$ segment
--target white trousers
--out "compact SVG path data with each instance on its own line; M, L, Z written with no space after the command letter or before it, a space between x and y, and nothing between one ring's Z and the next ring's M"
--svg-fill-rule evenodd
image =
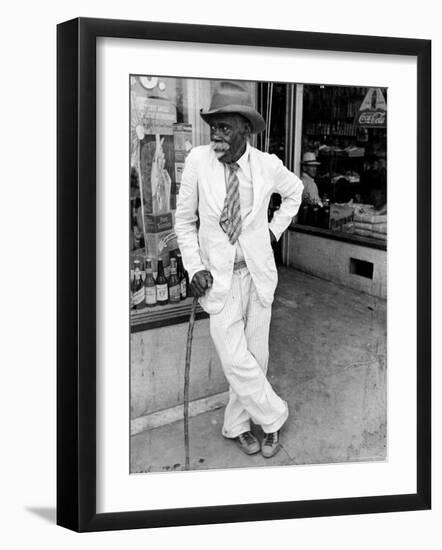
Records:
M210 332L225 374L230 386L228 403L226 407L222 432L225 437L233 438L250 429L250 420L261 426L264 432L269 433L279 430L288 417L288 405L274 391L266 377L269 355L269 333L271 314L271 307L263 307L260 301L251 277L246 267L233 273L232 284L224 307L220 313L210 315Z

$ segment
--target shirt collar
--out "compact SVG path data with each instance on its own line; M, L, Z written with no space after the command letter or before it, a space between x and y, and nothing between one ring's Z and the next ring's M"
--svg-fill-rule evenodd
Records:
M237 161L237 163L243 171L247 173L248 165L249 162L250 146L248 142L246 144L246 148L244 153Z

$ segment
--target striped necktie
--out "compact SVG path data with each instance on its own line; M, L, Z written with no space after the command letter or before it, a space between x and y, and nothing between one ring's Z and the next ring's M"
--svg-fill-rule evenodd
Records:
M237 163L226 164L229 170L226 188L226 195L223 209L221 214L220 225L228 237L231 244L235 244L241 232L242 224L240 205L239 180L237 174L239 167Z

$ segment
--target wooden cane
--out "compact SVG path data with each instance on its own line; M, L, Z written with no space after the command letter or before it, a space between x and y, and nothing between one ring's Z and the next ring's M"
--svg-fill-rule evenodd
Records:
M185 365L184 380L184 433L185 455L185 470L190 470L190 458L189 435L189 391L190 369L193 334L195 319L196 308L198 301L198 297L195 296L192 303L191 309L191 313L188 328Z

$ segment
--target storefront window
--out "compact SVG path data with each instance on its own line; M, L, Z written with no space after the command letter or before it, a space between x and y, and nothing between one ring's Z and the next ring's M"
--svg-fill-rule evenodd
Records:
M249 82L251 96L267 123L265 132L253 138L252 145L279 156L286 166L300 175L304 183L303 203L290 229L298 231L319 233L323 236L356 240L369 246L385 247L387 232L387 89L377 88ZM134 326L159 316L179 319L180 312L188 311L191 303L189 282L182 266L174 228L176 204L186 157L193 147L209 143L209 127L200 117L200 109L209 107L213 90L219 81L204 79L176 78L132 74L130 82L130 244L131 318ZM171 275L171 267L176 268L182 290L179 298L146 304L145 271L152 269L150 280L156 281L162 269L167 282ZM269 205L269 220L280 205L280 196L273 195ZM281 245L275 252L276 258L283 261Z
M185 160L192 147L209 143L209 126L199 117L200 108L209 108L212 91L219 81L142 75L132 75L130 81L130 154L131 159L130 174L130 260L131 316L132 326L149 323L149 319L163 318L178 319L181 311L188 310L191 301L188 277L182 265L174 228L176 204ZM164 279L170 282L172 273L176 269L180 284L180 297L172 294L162 301L147 298L148 290L144 283L148 271L148 281L157 281L159 272L164 271ZM256 97L256 83L249 83L252 98Z
M302 178L305 186L302 205L297 220L298 224L361 237L386 242L387 182L387 90L379 88L305 85L303 99L302 150L301 160Z

